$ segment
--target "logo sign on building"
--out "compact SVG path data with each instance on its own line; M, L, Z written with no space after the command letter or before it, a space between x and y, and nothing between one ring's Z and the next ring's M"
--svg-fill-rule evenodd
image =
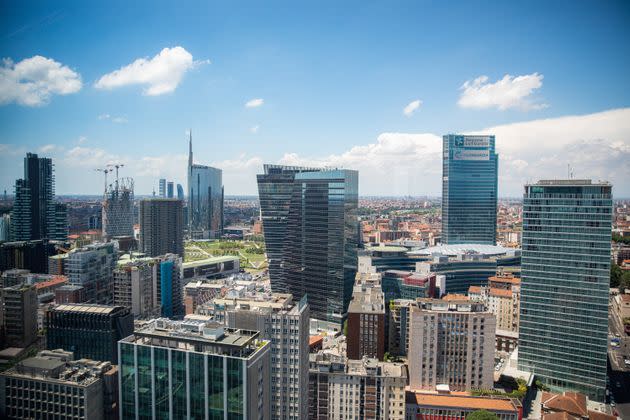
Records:
M454 150L453 155L453 160L476 161L486 161L490 159L489 150L463 150Z
M487 137L479 137L471 136L469 137L465 137L463 142L463 146L466 147L481 147L488 148L490 145L489 138Z

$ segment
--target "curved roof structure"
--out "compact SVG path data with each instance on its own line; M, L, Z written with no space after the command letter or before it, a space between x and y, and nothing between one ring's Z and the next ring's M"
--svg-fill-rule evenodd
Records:
M475 244L454 244L452 245L441 245L430 247L423 249L409 252L410 255L438 255L455 256L467 254L474 254L486 256L497 256L509 254L513 254L521 250L512 248L507 248L495 245Z

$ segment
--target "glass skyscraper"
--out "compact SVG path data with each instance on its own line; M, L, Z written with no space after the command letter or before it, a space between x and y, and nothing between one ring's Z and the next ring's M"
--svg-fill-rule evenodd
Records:
M470 136L451 134L443 136L443 171L442 204L442 242L446 244L460 244L464 243L496 245L497 201L498 156L495 152L495 136Z
M357 265L358 221L357 217L358 199L358 172L353 170L335 169L320 169L265 165L264 173L257 176L262 219L272 291L282 293L291 293L297 300L306 295L311 309L311 317L341 325L344 319L351 296Z
M587 394L590 398L603 401L606 384L607 358L608 306L611 252L612 198L611 185L607 183L593 183L589 180L572 180L543 181L525 186L523 216L521 307L519 337L519 369L532 372L553 390L573 390Z
M222 181L222 170L208 166L193 163L192 138L189 139L188 184L188 220L189 234L191 238L217 238L222 235L223 227L223 213L224 191Z

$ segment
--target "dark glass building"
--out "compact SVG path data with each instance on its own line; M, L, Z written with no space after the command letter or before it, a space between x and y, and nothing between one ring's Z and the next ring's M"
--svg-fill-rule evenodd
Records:
M184 229L183 220L182 201L177 199L161 198L152 198L140 200L139 218L140 226L140 250L150 256L157 256L169 253L176 254L183 257L184 253L183 238Z
M118 362L117 342L133 333L134 328L133 321L133 316L129 308L118 306L113 306L89 304L65 304L56 306L47 311L45 320L47 340L47 348L53 349L61 348L74 353L75 359L87 358L95 360Z
M518 366L520 370L532 372L554 391L572 390L587 394L591 398L603 402L606 386L607 358L608 308L611 255L612 199L612 186L607 183L593 183L589 180L571 180L542 181L525 186L523 212L522 268Z
M357 266L358 224L357 214L358 202L358 171L335 169L320 169L265 165L263 174L257 175L262 220L266 246L272 290L281 293L290 293L297 299L307 296L313 318L341 325L346 316Z
M446 244L496 244L498 156L495 152L495 136L468 136L451 134L443 136L443 177L442 200L442 241Z

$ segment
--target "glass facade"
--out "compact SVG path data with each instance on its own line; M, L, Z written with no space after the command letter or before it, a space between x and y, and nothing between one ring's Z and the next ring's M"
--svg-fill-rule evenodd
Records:
M442 200L442 242L446 244L460 244L464 243L485 244L496 244L497 202L498 156L495 152L495 136L486 136L444 135L443 140L443 177Z
M189 228L193 237L210 238L216 238L221 236L223 225L223 195L222 170L212 167L194 164L189 170L190 171L189 182L189 203L188 207L189 217Z
M358 226L357 212L358 204L358 172L351 170L331 170L265 165L265 173L257 176L262 219L272 288L274 292L290 293L298 300L307 295L312 318L342 324L351 296L357 264Z
M138 419L180 419L187 418L198 420L207 418L213 420L225 419L244 420L246 415L245 404L246 390L245 360L237 357L222 356L142 345L120 342L120 386L121 418L135 418L137 413Z
M612 188L608 183L594 184L586 180L567 180L563 181L542 181L525 187L523 214L521 305L519 339L519 369L532 372L554 390L573 390L587 394L590 398L603 401L606 383L607 358L608 302L611 256Z

